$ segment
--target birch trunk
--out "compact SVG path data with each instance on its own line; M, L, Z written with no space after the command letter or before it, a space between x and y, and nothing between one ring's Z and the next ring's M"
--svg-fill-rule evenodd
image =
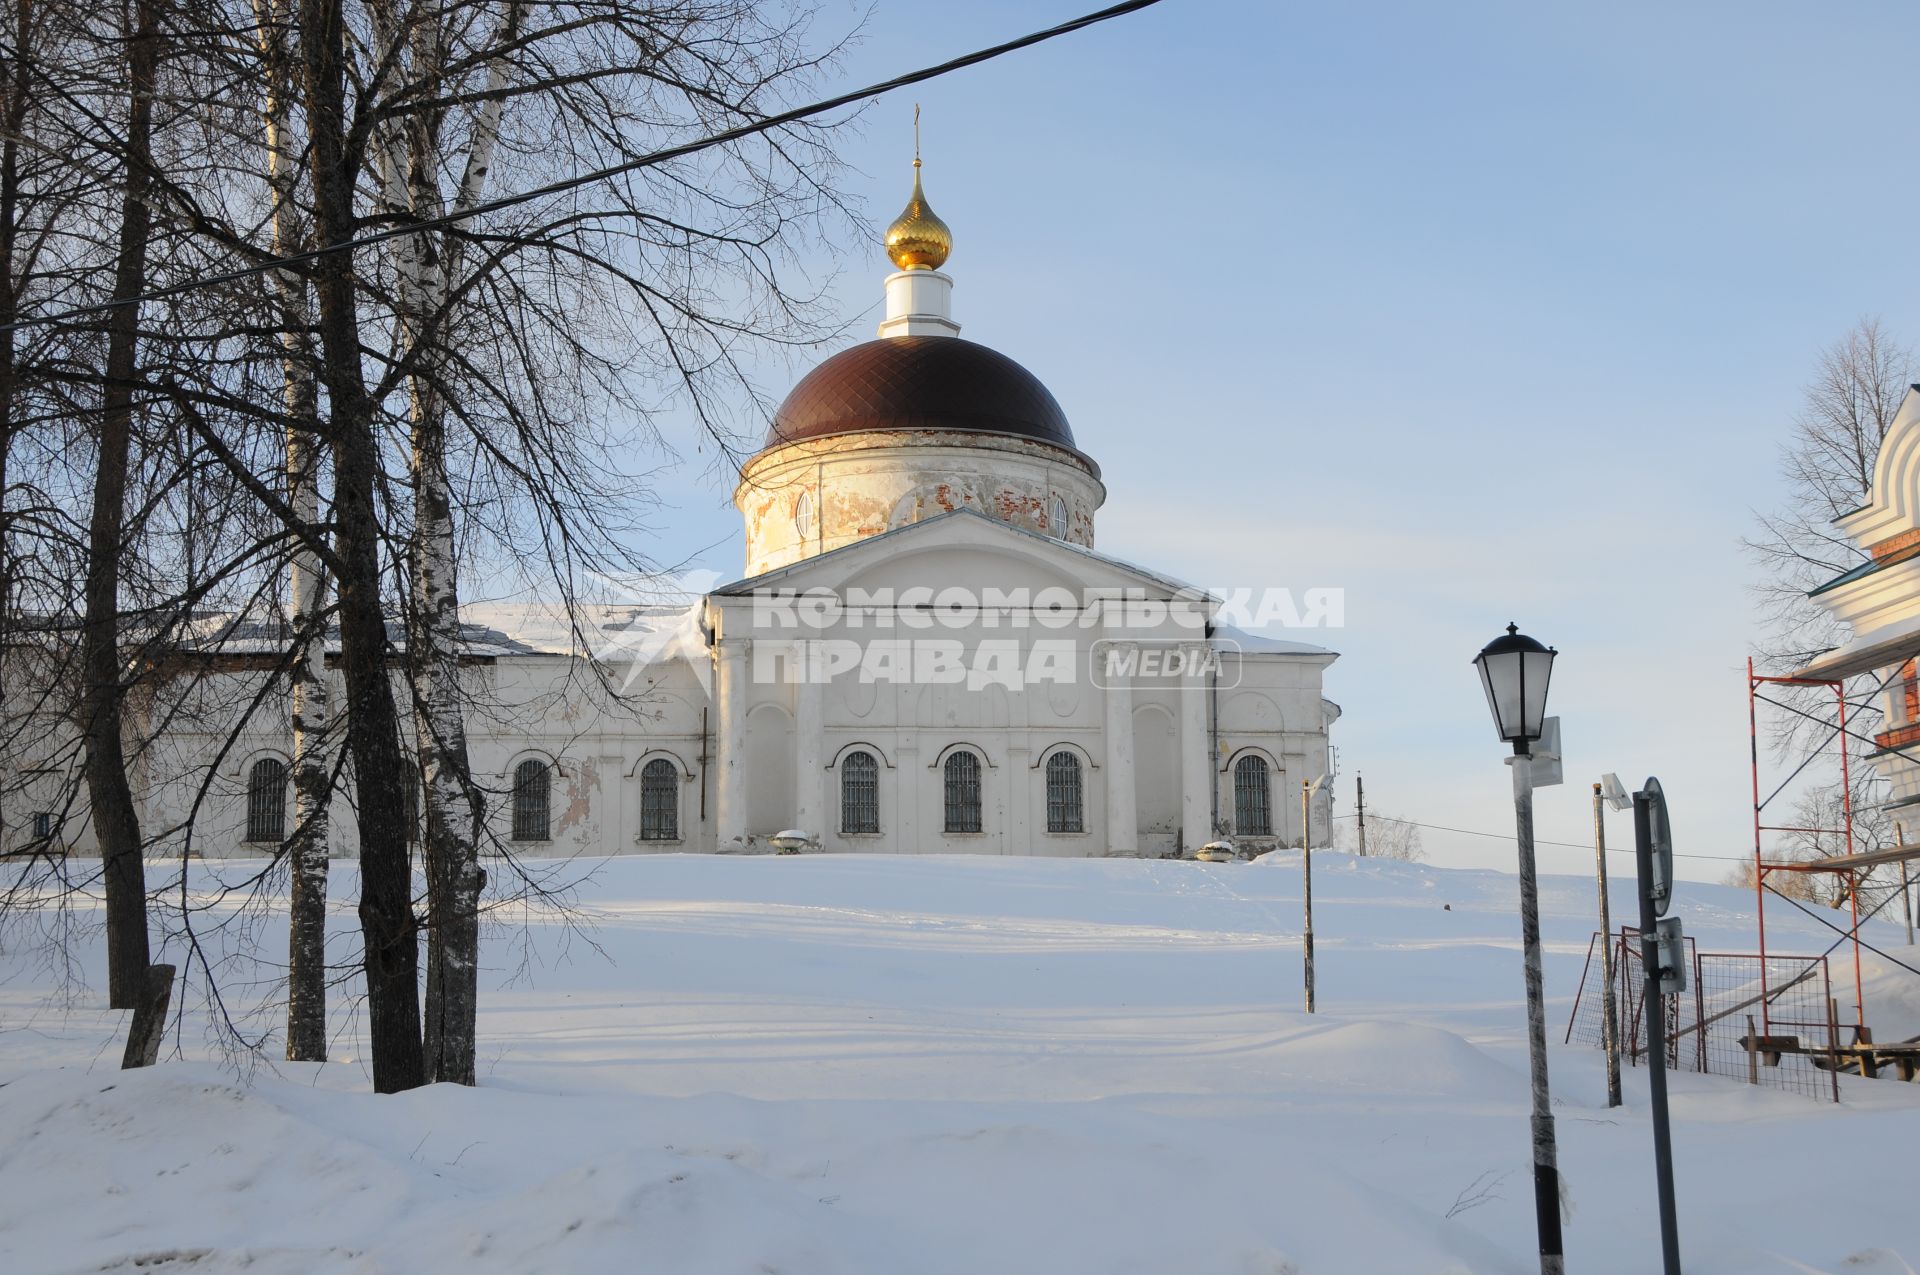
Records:
M415 518L409 660L415 679L415 711L425 819L424 845L429 899L424 1050L431 1080L475 1084L479 904L486 877L478 859L480 809L470 768L458 674L460 641L456 539L446 452L446 408L440 392L449 291L459 269L459 242L435 232L393 241L402 325L414 367L409 383ZM444 212L438 176L451 157L443 153L439 117L420 113L409 117L404 137L389 132L381 149L381 190L390 210L426 220ZM478 113L453 208L471 208L482 190L498 133L501 102L490 99ZM416 79L432 79L444 64L443 15L439 10L416 14L409 43ZM488 69L488 91L497 93L507 77L504 62L496 59ZM510 5L502 29L507 40L518 31L518 3Z
M362 881L359 908L363 939L374 1086L379 1093L416 1087L424 1081L418 996L418 952L398 722L386 660L388 646L381 592L378 512L374 496L380 466L373 405L362 371L357 291L351 250L331 252L315 261L313 273L335 466L334 512L339 558L338 607L348 746L355 777ZM298 0L316 239L321 246L346 243L354 232L354 176L361 170L347 127L344 23L340 0Z
M331 785L327 746L328 716L323 617L327 583L317 555L309 545L298 543L289 564L288 603L295 646L289 672L295 822L287 847L291 879L286 1057L290 1062L326 1060L326 913ZM283 402L287 413L286 472L289 509L309 534L319 521L319 450L316 437L318 401L306 334L311 322L305 281L294 271L280 271L272 280L281 309ZM303 245L296 201L298 146L289 133L295 88L291 47L293 14L288 0L254 0L265 79L263 115L272 215L272 249L277 256L294 253Z
M479 812L470 773L458 679L458 609L452 516L446 476L444 416L438 410L418 404L416 394L414 437L417 477L415 498L417 546L413 582L416 631L411 642L416 675L421 681L416 707L425 810L425 844L429 893L429 933L425 1048L431 1080L475 1084L479 899L486 879L478 861Z
M21 205L20 140L25 131L30 85L29 61L34 45L32 0L16 0L13 34L16 45L15 57L0 59L0 98L5 114L0 120L0 704L4 703L6 680L4 661L8 645L7 631L13 616L12 503L7 497L11 448L17 425L17 338L10 325L19 317L16 250ZM16 848L5 800L11 784L0 782L0 851ZM8 757L0 774L11 775L17 770ZM0 739L0 757L12 741Z
M119 642L119 591L135 376L138 370L138 305L126 304L112 311L107 323L108 337L88 546L81 713L91 818L102 858L106 901L110 1005L116 1008L136 1008L145 989L149 960L143 852L139 819L127 773L122 732L125 675ZM113 290L115 300L130 301L144 290L150 211L148 201L152 106L159 41L154 0L137 0L127 53L130 93L123 195Z

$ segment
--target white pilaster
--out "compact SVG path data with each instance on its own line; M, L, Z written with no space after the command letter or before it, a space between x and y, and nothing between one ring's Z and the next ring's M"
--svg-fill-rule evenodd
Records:
M746 774L750 639L723 639L718 643L719 653L716 693L718 709L716 807L717 848L722 851L740 849L745 845L747 833L747 786L751 778Z
M1189 854L1213 839L1212 804L1214 758L1209 735L1208 696L1203 686L1184 687L1180 693L1180 742L1182 797L1182 842L1185 853Z
M823 687L818 679L825 660L805 639L794 641L794 666L801 677L796 689L795 735L796 781L796 827L823 841L831 830L825 792Z
M1138 850L1132 718L1132 690L1130 681L1114 672L1114 663L1109 661L1108 685L1105 692L1105 735L1106 853L1110 855L1134 855ZM1133 643L1119 644L1120 664L1129 666Z
M884 337L929 335L950 337L959 335L960 325L951 318L951 292L953 280L948 276L930 268L896 271L885 279L886 316L878 326L878 335Z
M1036 853L1033 819L1034 785L1031 757L1032 750L1024 733L1011 736L1006 752L1009 793L1006 816L1004 822L1006 842L1001 851L1006 854L1029 855Z
M898 738L895 777L897 827L882 829L889 835L887 848L900 853L917 853L929 839L920 817L920 791L926 780L926 772L918 762L919 741L916 733L908 728L902 730Z
M592 798L599 820L597 843L601 853L622 853L631 849L627 819L627 789L638 785L629 785L626 780L626 760L622 756L603 754L595 757L595 791Z

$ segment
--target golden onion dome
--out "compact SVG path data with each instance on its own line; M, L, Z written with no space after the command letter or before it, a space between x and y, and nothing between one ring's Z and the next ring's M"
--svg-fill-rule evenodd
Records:
M952 234L948 226L928 206L920 182L920 159L914 161L915 174L913 191L904 212L888 226L885 237L885 249L893 264L900 270L937 269L948 259L952 248Z

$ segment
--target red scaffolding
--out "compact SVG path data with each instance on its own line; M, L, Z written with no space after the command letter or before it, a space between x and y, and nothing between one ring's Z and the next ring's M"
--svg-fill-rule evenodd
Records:
M1767 878L1772 873L1832 873L1847 877L1851 922L1846 939L1852 943L1856 1030L1865 1027L1858 890L1862 867L1848 861L1855 855L1848 747L1847 704L1842 680L1756 674L1750 656L1747 666L1754 828L1753 868L1757 910L1762 1022L1767 1033L1772 1034L1771 1001L1768 986L1766 915ZM1765 824L1765 808L1828 750L1824 741L1794 767L1783 782L1763 799L1761 792L1761 752L1758 741L1757 706L1761 700L1792 711L1800 711L1761 695L1761 686L1827 687L1833 692L1836 715L1830 743L1838 753L1841 788L1841 827L1834 828ZM1764 835L1772 831L1839 838L1840 853L1806 861L1767 861L1764 850Z

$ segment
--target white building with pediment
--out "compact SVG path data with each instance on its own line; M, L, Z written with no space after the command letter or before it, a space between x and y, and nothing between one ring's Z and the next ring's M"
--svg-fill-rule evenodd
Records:
M911 203L889 231L885 313L877 338L828 358L794 388L774 416L764 446L743 465L734 500L745 522L745 576L681 606L602 606L569 620L532 607L467 607L466 678L473 702L468 741L494 839L520 853L601 855L655 851L764 852L774 834L799 829L818 850L1165 857L1229 836L1247 851L1300 842L1303 782L1330 771L1329 726L1339 714L1321 687L1335 653L1315 645L1249 637L1221 625L1218 599L1096 549L1096 519L1107 490L1050 391L1014 359L960 337L944 265L952 237L926 205L917 174ZM284 709L267 712L222 754L223 717L215 710L178 717L163 748L149 751L141 786L149 827L181 827L203 854L262 853L286 835L288 738ZM84 811L43 813L68 845L85 848ZM352 852L352 819L342 797L331 830L336 853ZM234 679L251 675L230 635L217 649ZM1327 793L1313 800L1313 839L1327 841ZM195 767L218 755L214 781L201 798Z

